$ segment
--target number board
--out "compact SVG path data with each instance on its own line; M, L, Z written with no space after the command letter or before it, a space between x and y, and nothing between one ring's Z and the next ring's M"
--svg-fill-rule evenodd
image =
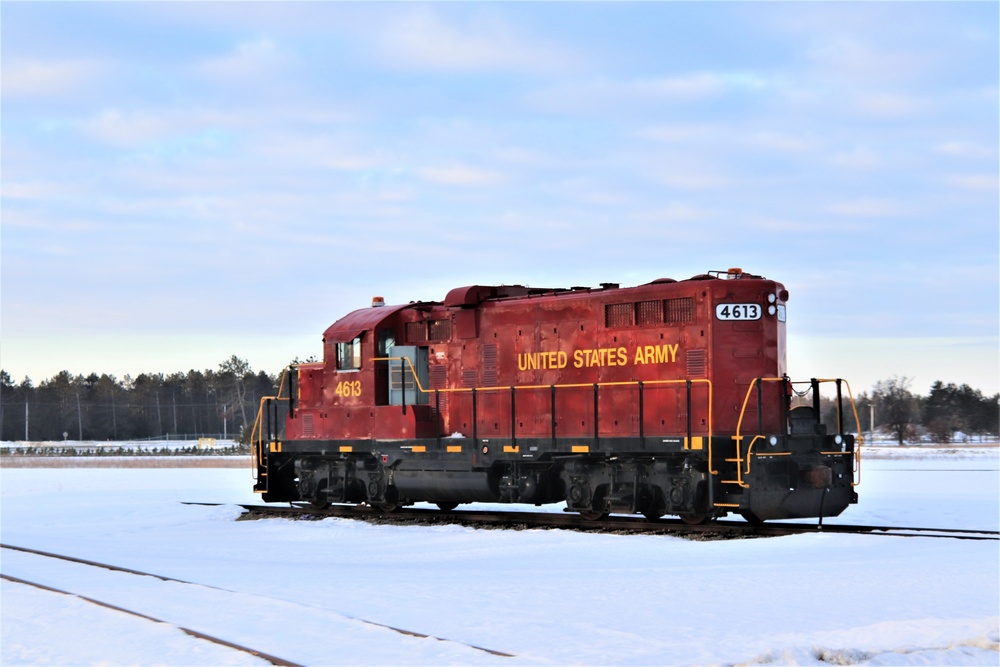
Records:
M761 306L757 304L739 303L723 303L717 305L715 310L717 319L729 321L742 320L755 320L760 319L762 312Z

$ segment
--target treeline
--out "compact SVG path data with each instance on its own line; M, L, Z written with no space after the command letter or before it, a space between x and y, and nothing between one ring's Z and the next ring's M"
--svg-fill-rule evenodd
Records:
M922 440L946 443L962 440L1000 439L1000 393L989 396L965 384L957 385L940 381L933 383L927 396L915 394L910 390L911 380L905 377L894 377L876 383L871 392L863 392L854 398L862 431L866 435L872 434L872 417L876 434L884 434L900 444ZM836 423L836 407L832 401L823 401L824 423ZM853 432L856 428L853 415L847 415L844 420L845 430Z
M261 397L275 394L277 377L261 371L254 374L248 362L234 355L212 370L179 372L168 375L144 373L134 378L127 375L122 379L106 374L76 375L63 371L35 386L30 377L15 385L7 372L0 369L0 441L93 440L189 439L200 437L230 438L243 441L248 439Z
M5 441L189 439L200 437L230 438L247 443L261 397L276 394L278 377L261 371L254 373L247 362L233 355L213 370L169 374L147 374L119 379L109 374L74 375L65 371L35 386L29 377L16 385L6 371L0 370L0 439ZM1000 439L1000 393L989 396L968 386L934 382L927 397L912 393L908 377L894 377L877 383L871 391L854 397L862 432L870 436L874 416L875 432L887 434L899 443L927 438L939 442L952 442L955 438ZM836 424L836 405L823 400L824 423ZM844 415L845 431L856 431L853 415Z

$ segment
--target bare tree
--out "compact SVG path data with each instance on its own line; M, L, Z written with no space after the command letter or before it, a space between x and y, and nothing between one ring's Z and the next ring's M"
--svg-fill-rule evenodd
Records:
M252 375L251 367L248 362L233 354L229 359L220 364L219 373L226 383L230 383L229 404L235 409L239 409L243 424L247 423L246 407L248 402L247 395L246 376Z
M906 377L894 377L877 382L873 389L872 399L875 404L876 419L895 436L898 444L902 445L906 437L911 430L918 412L914 395L909 391L910 379Z

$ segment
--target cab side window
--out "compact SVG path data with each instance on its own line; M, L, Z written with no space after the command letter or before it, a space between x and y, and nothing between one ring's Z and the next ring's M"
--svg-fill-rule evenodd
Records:
M337 370L356 370L361 368L361 336L359 335L349 342L345 342L337 343Z
M389 357L392 349L395 344L395 335L393 331L389 329L384 329L379 332L378 355L381 357Z

